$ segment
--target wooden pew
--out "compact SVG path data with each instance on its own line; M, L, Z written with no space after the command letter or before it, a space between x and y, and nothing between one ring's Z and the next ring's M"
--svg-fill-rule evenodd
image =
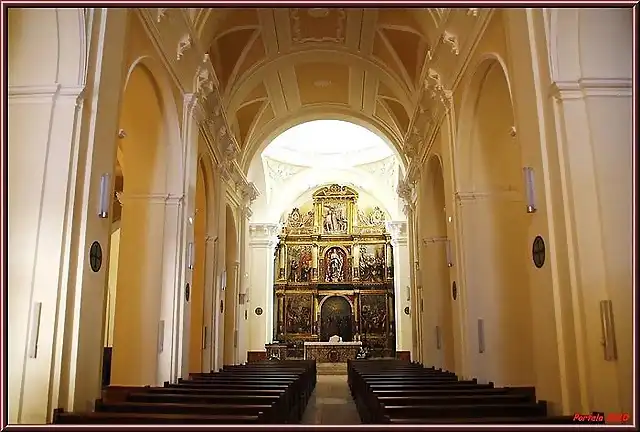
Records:
M100 424L118 424L122 425L135 424L155 425L174 424L178 425L191 424L258 424L258 416L252 416L210 415L195 415L161 414L157 413L151 414L96 412L78 413L66 412L61 409L55 409L53 417L53 424L75 424L79 425Z
M495 388L493 383L479 384L474 380L461 381L453 373L431 368L424 368L416 364L394 360L382 361L350 360L348 366L348 382L359 412L364 423L413 424L462 424L467 423L504 424L551 423L567 423L567 417L548 417L546 402L535 400L535 389L530 387L514 388Z
M187 379L182 379L176 384L165 383L165 387L120 388L114 392L115 397L110 397L109 392L103 392L104 399L96 400L94 413L69 413L59 409L55 411L53 423L60 424L259 424L294 423L300 420L316 381L316 370L315 361L287 361L283 362L260 362L249 365L226 367L220 372L193 374Z

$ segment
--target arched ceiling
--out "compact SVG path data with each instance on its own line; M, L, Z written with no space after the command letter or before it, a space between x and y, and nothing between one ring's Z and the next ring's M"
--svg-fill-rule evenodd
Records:
M434 9L278 8L245 8L241 9L204 9L191 11L199 40L206 47L218 79L230 125L245 157L252 158L268 134L311 109L328 115L338 113L343 117L365 118L398 145L405 135L417 103L417 90L421 84L430 47L439 37L438 28L449 9Z

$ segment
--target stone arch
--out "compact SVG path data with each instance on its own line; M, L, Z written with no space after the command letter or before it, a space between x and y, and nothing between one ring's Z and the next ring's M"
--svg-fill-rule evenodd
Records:
M42 85L83 86L86 80L88 51L86 30L87 12L82 8L9 8L8 12L9 70L8 80L10 86ZM33 63L34 59L41 59L36 68ZM31 30L38 28L37 33Z
M238 303L239 255L240 246L238 242L237 229L237 222L233 211L227 203L225 213L226 222L225 243L225 271L226 283L224 297L223 337L224 343L223 360L223 364L228 365L236 363L238 356L237 350L238 342L237 307Z
M123 94L125 94L129 85L132 75L138 68L142 67L151 75L153 84L160 104L162 114L166 124L165 139L166 147L168 151L167 158L167 184L169 185L167 192L171 194L182 195L184 187L182 183L185 167L186 142L182 144L181 133L181 124L178 114L178 107L175 99L173 95L172 87L163 68L156 59L148 55L144 55L138 57L132 61L127 70L123 88ZM180 164L175 162L180 160Z
M518 141L510 132L514 122L514 111L506 71L498 60L489 57L480 63L471 80L461 107L455 153L457 177L457 196L459 208L460 250L464 251L462 277L458 284L465 298L467 332L470 336L466 354L471 374L506 385L530 385L534 383L532 352L533 345L527 252L529 222L525 211L522 187L521 153ZM480 319L484 328L483 336L479 336Z
M182 217L179 210L182 204L182 164L171 162L183 160L178 131L179 127L175 107L168 102L167 89L162 83L162 75L149 58L140 58L132 64L127 73L121 103L119 126L125 133L122 142L122 156L127 166L127 181L124 186L115 311L112 373L113 385L154 385L170 378L174 362L178 361L170 347L174 341L173 331L176 301L173 294L177 288L180 258L183 247L176 229Z
M576 83L582 79L597 79L630 80L633 71L632 57L627 54L633 50L631 33L633 16L631 9L616 8L578 9L552 8L545 10L545 25L548 35L548 52L551 77L552 81L561 85L565 83ZM627 45L627 49L619 47L612 49L611 42Z
M356 113L346 108L336 106L324 107L313 106L302 108L290 116L277 119L274 124L267 128L263 128L263 132L252 138L243 154L241 164L245 173L247 173L253 160L264 151L277 136L294 127L315 120L342 120L365 128L377 135L387 143L394 152L398 160L403 176L409 162L402 149L402 137L398 136L381 122L373 117L369 117L363 114Z
M468 164L473 164L472 159L460 157L467 149L463 149L463 145L469 145L470 137L472 131L473 123L469 121L465 121L473 118L477 110L477 102L485 79L488 73L494 68L500 68L508 89L510 105L510 118L514 119L513 100L509 75L506 63L498 54L492 53L485 53L480 56L475 64L475 69L470 68L467 70L475 71L464 89L459 111L458 120L458 124L456 130L456 142L454 142L454 159L456 163L456 167L455 171L456 175L455 181L458 188L464 183L463 190L466 186L464 175L469 173L471 166Z

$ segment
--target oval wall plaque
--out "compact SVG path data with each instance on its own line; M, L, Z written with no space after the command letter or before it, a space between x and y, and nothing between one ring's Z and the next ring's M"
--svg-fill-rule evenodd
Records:
M404 308L404 313L407 315L409 315L410 311L410 309L408 306Z
M540 236L536 236L533 242L532 249L532 256L534 264L537 268L542 268L545 262L546 254L546 249L544 239Z
M457 285L455 281L452 284L452 296L455 301L457 298Z
M190 299L190 285L191 284L187 283L185 289L185 299L188 303Z
M97 272L101 269L102 261L102 249L100 243L95 240L91 245L89 254L90 260L90 266L93 272Z
M263 309L259 307L257 307L254 312L255 312L255 314L259 316L262 315L263 311Z

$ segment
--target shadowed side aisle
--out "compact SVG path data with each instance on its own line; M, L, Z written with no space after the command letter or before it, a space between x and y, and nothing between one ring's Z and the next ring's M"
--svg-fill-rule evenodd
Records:
M315 389L310 399L302 419L301 423L306 424L345 425L361 423L355 404L350 394L346 375L324 375L318 374L317 381Z

